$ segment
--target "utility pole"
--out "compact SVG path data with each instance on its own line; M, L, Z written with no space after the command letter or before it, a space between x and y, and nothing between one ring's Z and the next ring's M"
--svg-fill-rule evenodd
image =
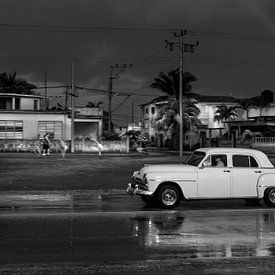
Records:
M75 76L74 67L74 63L73 61L71 65L72 75L71 92L71 153L73 153L75 152L74 133L74 124L75 106Z
M47 69L45 69L44 74L45 87L45 91L44 98L45 96L44 102L45 100L44 105L44 110L46 113L47 109L48 105L47 107L48 103L47 105Z
M108 132L110 135L111 131L112 113L112 105L113 87L113 80L119 78L119 74L125 69L127 68L131 68L132 66L132 64L129 65L125 64L121 65L117 64L114 66L110 66L110 70L109 85L108 90L109 94L108 99L108 113L109 111L108 120ZM122 69L122 70L118 72L114 75L114 69Z
M199 44L197 40L196 44L184 43L184 36L187 35L187 30L181 30L180 32L176 33L174 33L174 37L179 38L179 42L169 42L167 39L165 42L170 51L173 51L174 47L174 45L178 45L180 52L180 56L179 85L179 109L180 123L179 144L179 156L182 157L183 155L183 77L184 57L184 53L192 53L194 52L194 48L198 46Z
M132 101L131 115L131 121L133 127L134 124L134 102Z
M64 106L65 104L64 109L65 114L68 110L68 88L66 88L65 93L65 102Z

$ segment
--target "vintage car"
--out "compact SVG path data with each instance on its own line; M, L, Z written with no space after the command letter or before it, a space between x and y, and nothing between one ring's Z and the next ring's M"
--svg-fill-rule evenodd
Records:
M268 206L275 207L275 170L274 166L267 156L261 151L249 149L233 148L202 148L195 150L182 164L172 164L150 165L146 164L140 170L133 173L131 183L128 184L127 193L131 195L140 195L143 201L148 204L155 204L168 209L175 208L181 200L221 199L244 199L247 203L258 202L262 199Z

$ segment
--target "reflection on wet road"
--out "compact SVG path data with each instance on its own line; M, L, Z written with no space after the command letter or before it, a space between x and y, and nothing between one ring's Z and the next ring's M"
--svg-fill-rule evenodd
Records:
M182 258L241 257L264 256L274 256L275 250L275 212L251 212L235 213L231 212L213 213L212 211L202 213L198 215L194 213L183 213L179 212L148 216L149 217L137 216L132 218L133 224L133 235L138 237L143 240L143 244L149 248L167 251L172 251Z
M0 262L6 269L8 265L43 265L64 264L92 265L102 268L110 263L117 263L117 267L125 266L134 268L136 263L151 267L157 263L158 267L165 261L174 260L191 260L251 258L272 258L275 254L275 210L262 207L245 207L239 201L239 206L222 208L221 206L215 207L210 203L189 205L186 207L180 206L178 210L168 211L157 209L144 208L139 200L131 200L132 203L127 204L127 199L117 196L101 199L100 204L91 205L85 209L74 208L54 210L30 209L8 211L4 209L0 212ZM132 210L126 212L127 207ZM210 205L207 210L206 205Z

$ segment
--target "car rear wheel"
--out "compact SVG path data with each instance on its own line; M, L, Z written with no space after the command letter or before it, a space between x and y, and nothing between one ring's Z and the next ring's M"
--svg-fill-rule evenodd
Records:
M174 186L169 184L170 185L166 185L162 186L158 192L158 200L161 207L168 209L172 209L176 207L179 203L180 199L180 193L178 188Z
M275 188L271 188L267 190L266 191L264 197L264 201L268 206L275 207Z

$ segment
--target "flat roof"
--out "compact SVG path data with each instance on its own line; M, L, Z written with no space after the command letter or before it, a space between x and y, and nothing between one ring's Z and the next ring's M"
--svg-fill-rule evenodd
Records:
M44 96L32 94L25 94L9 93L0 93L0 97L5 97L9 96L16 97L22 97L37 98L45 98Z

